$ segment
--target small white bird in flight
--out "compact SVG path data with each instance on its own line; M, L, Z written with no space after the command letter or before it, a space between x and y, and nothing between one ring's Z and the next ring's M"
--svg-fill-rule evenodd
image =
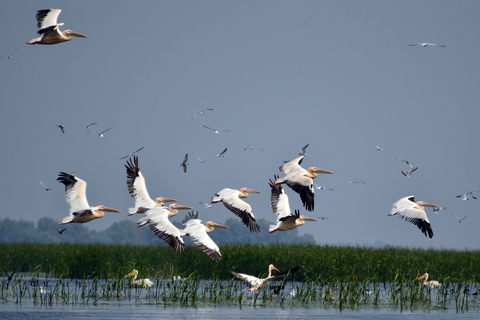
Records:
M454 214L451 215L459 222L457 223L461 223L467 216L464 217L460 219Z
M209 127L205 125L202 126L208 129L213 131L213 133L218 134L220 134L220 131L225 132L231 131L229 130L217 130Z
M143 150L144 147L141 147L141 148L131 153L130 153L127 155L119 159L125 159L125 158L133 156L134 154L142 150Z
M365 184L365 182L361 180L356 180L358 181L350 181L346 184L348 185L353 184L358 184L360 183Z
M49 191L54 189L48 188L46 187L42 181L40 181L40 184L44 187L45 191Z
M404 176L408 178L409 177L419 168L417 167L413 167L410 163L409 161L405 160L400 160L404 162L406 162L409 166L410 168L411 169L406 172L405 172L402 170L401 172Z
M85 129L90 129L91 127L92 126L98 123L95 122L93 123L89 123L91 124L85 125L81 124L81 126L85 126L87 128Z
M199 161L201 162L199 163L203 163L207 161L209 159L202 159L198 157L195 158Z
M100 137L104 137L104 133L112 129L113 127L113 126L101 132L98 132L91 130L88 129L87 131L97 134Z
M4 56L0 57L0 58L4 58L11 59L13 55L18 49L20 47L17 47L10 55L6 56Z
M441 211L447 209L447 207L433 207L433 212L437 213L438 215L438 211Z
M199 202L199 204L201 204L205 206L205 208L211 208L214 206L212 204L203 202Z
M211 108L207 108L207 109L201 111L195 114L191 119L191 121L194 120L195 117L200 115L204 115L206 111L213 111L215 110Z
M440 45L433 43L416 43L412 44L407 44L407 46L418 46L425 47L430 46L445 47L445 45Z
M307 154L306 155L306 150L309 145L308 143L307 145L306 145L302 148L300 153L298 154L301 156L306 156Z
M473 192L474 191L470 192L469 192L465 194L455 196L457 197L455 198L461 198L462 201L466 201L472 199L478 200L477 199L477 197L473 196ZM468 195L472 195L472 196L469 197Z
M335 191L334 190L334 189L321 186L317 184L314 184L316 189L323 190Z
M225 148L222 152L216 155L218 157L224 157L225 152L226 154L227 148Z
M253 150L251 149L257 148L261 150L262 151L263 151L265 150L260 147L255 146L251 145L244 148L244 152L245 151L248 149Z

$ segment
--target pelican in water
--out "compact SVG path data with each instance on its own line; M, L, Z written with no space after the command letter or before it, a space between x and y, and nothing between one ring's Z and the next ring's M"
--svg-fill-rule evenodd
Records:
M317 177L317 173L328 174L333 174L333 172L315 167L311 167L307 170L300 166L303 160L304 156L302 155L284 164L278 169L285 174L285 177L275 180L274 184L280 184L285 183L296 192L299 193L302 202L307 211L314 211L314 194L313 179Z
M445 47L445 45L440 45L433 43L416 43L412 44L407 44L407 46L418 46L425 47L430 46Z
M387 216L392 216L398 214L402 219L415 225L419 228L426 237L433 238L433 231L430 223L425 212L424 207L437 207L436 205L422 201L415 201L415 196L408 196L401 199L394 203L391 211Z
M79 33L72 32L71 30L66 30L62 32L59 29L59 27L64 25L64 23L57 23L57 19L62 9L45 9L43 10L38 10L36 15L37 25L39 29L37 33L41 36L26 42L26 43L31 45L38 44L48 45L60 43L68 41L75 37L88 38L84 35Z
M65 185L66 200L70 208L69 215L64 218L59 224L78 223L85 223L103 217L105 212L121 212L121 211L103 206L103 205L92 207L88 204L86 196L86 187L87 183L83 180L71 174L60 172L59 176L56 180Z
M425 279L422 285L425 287L430 288L437 288L441 286L441 285L442 284L435 280L428 281L428 277L429 277L428 273L425 273L421 276L416 278L415 280Z
M165 202L175 202L178 200L170 198L158 197L154 200L151 199L148 193L146 186L145 180L140 170L138 162L138 156L134 156L133 158L129 158L125 166L127 175L127 184L128 190L131 195L131 197L135 198L135 207L128 210L127 216L132 215L138 213L144 213L151 209L155 207L162 207Z
M284 191L281 185L275 185L271 179L269 183L271 190L271 204L273 212L277 215L277 221L275 225L270 225L268 233L272 233L276 231L285 231L294 229L306 223L304 221L317 221L317 219L307 217L303 215L300 215L297 209L293 215L291 211L287 194Z
M273 280L286 277L288 274L293 273L297 271L298 267L292 269L287 272L276 275L272 275L273 270L280 272L280 270L276 268L273 264L270 264L268 268L268 276L265 278L258 278L254 276L236 272L230 271L234 276L246 282L250 283L251 287L246 291L251 291L255 292L269 284Z
M124 276L124 278L132 277L130 285L133 287L137 287L150 288L154 286L154 284L151 280L146 278L144 279L137 279L138 274L138 270L134 269L133 271Z
M240 198L247 198L250 193L262 193L252 189L247 188L243 188L239 190L232 189L228 188L225 188L215 194L212 198L210 203L215 203L222 202L226 208L242 219L242 221L245 225L249 227L251 233L255 233L260 231L260 227L257 222L252 212L252 207Z

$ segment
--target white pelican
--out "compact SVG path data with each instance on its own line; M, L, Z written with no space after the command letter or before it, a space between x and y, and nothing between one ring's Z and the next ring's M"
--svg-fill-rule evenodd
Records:
M105 132L106 132L112 129L113 128L114 128L113 126L109 128L102 131L103 132L98 132L88 129L86 130L88 131L96 134L100 137L104 137Z
M460 219L461 218L459 218L454 214L451 215L459 222L457 223L461 223L467 216L464 217Z
M387 216L392 216L397 214L406 221L416 225L422 232L427 237L433 238L433 231L430 223L424 210L424 206L431 207L436 207L436 205L422 201L415 202L414 196L408 196L401 199L394 203L391 211Z
M198 219L198 212L194 213L193 211L187 215L183 221L185 228L179 232L183 236L190 236L195 245L201 250L205 253L213 260L218 262L222 260L220 250L213 240L207 234L211 232L216 228L222 228L229 229L225 226L212 221L208 221L205 225L201 224L201 220Z
M416 43L412 44L407 44L407 46L419 46L423 47L432 46L445 47L445 45L440 45L433 43Z
M220 131L225 132L231 131L229 130L219 130L211 128L205 125L202 126L208 129L213 131L213 133L218 134L220 134Z
M423 283L423 286L429 288L437 288L441 286L441 285L438 281L434 280L428 281L428 277L429 277L428 273L425 273L421 276L416 278L415 280L425 279Z
M59 128L64 135L65 133L65 127L62 125L54 125Z
M261 193L261 192L247 188L243 188L239 190L232 189L228 188L225 188L220 191L216 193L214 197L213 196L210 203L215 203L222 202L225 206L229 210L242 219L242 221L245 225L249 227L250 231L254 233L259 232L260 228L252 212L251 205L240 199L248 197L249 193Z
M54 189L48 188L44 185L42 181L40 181L40 183L43 187L45 190L45 191L49 191Z
M309 145L308 143L307 145L306 145L302 148L300 153L298 154L301 156L306 156L307 154L306 155L306 150Z
M271 204L273 212L277 215L277 221L275 225L270 225L268 233L272 233L276 231L285 231L294 229L302 225L307 221L317 221L316 219L307 217L299 214L297 209L293 215L290 208L287 194L284 191L281 185L275 185L271 179L269 184L271 188Z
M185 174L187 171L187 165L189 165L188 162L188 153L187 153L184 158L183 162L180 164L182 167Z
M216 155L218 157L224 157L224 155L227 151L227 148L225 148L222 152Z
M409 166L410 167L409 171L406 172L402 171L401 172L404 176L408 178L409 177L419 168L417 167L412 166L410 162L406 160L402 160L400 161L406 162Z
M207 109L200 111L194 115L191 119L191 121L193 121L195 117L200 115L204 115L206 111L214 111L214 109L212 108L207 108Z
M133 277L130 284L133 287L137 287L150 288L154 286L154 284L151 280L147 278L143 279L138 279L137 281L138 271L139 270L134 269L133 271L124 276L124 278Z
M466 201L472 199L478 200L477 199L477 197L473 196L473 192L474 191L470 192L469 192L465 194L455 196L457 197L455 198L459 198L463 201ZM469 197L468 195L472 195L472 196Z
M288 272L273 276L272 273L273 270L280 272L280 270L276 268L273 264L270 264L268 268L268 276L265 278L258 278L254 276L241 273L231 271L232 274L238 278L249 283L250 283L251 287L247 291L257 291L269 284L272 280L282 278L286 276L291 273L295 272L299 268L294 268Z
M296 192L299 193L302 202L307 211L314 211L314 196L313 179L317 177L317 173L328 174L333 174L333 172L315 167L311 167L307 170L300 166L303 160L304 156L300 156L286 163L279 168L285 175L285 177L276 180L273 184L280 184L285 183Z
M148 193L146 186L145 180L140 170L138 163L138 158L139 157L135 156L127 160L127 164L125 165L127 176L127 184L128 190L131 195L131 197L135 198L135 207L130 209L126 216L132 215L136 213L144 213L150 209L156 207L161 207L166 202L176 202L177 200L169 198L157 197L155 201L151 199Z
M144 149L144 147L142 147L133 152L128 154L129 155L123 156L125 157L120 158L121 160L126 158L131 157L136 153Z
M38 10L36 15L37 25L39 29L37 33L41 36L26 42L26 44L41 44L48 45L55 44L71 40L72 36L86 38L88 37L84 35L67 30L60 32L59 27L64 25L64 23L57 23L57 19L62 9L45 9L43 10Z
M61 171L57 180L65 185L66 200L70 208L70 213L58 224L79 223L85 223L104 216L104 212L121 212L121 211L103 206L101 205L94 207L89 206L86 196L86 187L87 183L83 180L70 174Z

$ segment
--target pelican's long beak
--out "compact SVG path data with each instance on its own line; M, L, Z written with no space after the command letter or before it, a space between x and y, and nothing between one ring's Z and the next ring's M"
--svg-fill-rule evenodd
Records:
M424 274L423 275L418 277L415 279L413 280L418 280L423 279L427 276Z
M421 205L425 207L436 207L438 206L430 203L422 202L422 204Z
M299 217L302 219L300 220L309 221L317 221L319 220L312 218L303 216Z
M131 277L129 276L133 276L136 274L133 272L130 273L124 276L124 278Z
M274 270L278 272L281 272L279 269L273 266L272 265L272 270Z
M212 227L219 228L223 228L228 229L228 227L218 223L212 222L211 225Z
M171 198L162 198L164 199L160 201L164 202L178 202L178 200Z
M71 32L70 35L73 36L77 37L88 38L88 37L82 34L74 32Z
M180 210L186 210L193 209L193 207L186 206L180 205L179 205L175 207L175 209Z
M119 211L119 210L107 207L105 207L100 211L113 212L121 213L121 211Z
M328 174L333 174L333 172L326 170L322 169L318 169L318 168L313 172L317 173Z
M261 194L261 192L259 191L254 190L250 189L247 188L245 191L245 192L250 193L256 193Z

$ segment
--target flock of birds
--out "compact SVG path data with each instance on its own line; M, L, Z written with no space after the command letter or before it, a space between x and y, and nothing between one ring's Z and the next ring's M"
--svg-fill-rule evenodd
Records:
M143 149L142 147L120 159L126 159L127 189L135 201L134 207L128 210L127 216L140 214L141 218L137 222L138 228L147 225L154 234L173 248L176 253L183 254L186 250L183 238L188 235L195 245L213 260L218 262L222 260L220 250L208 234L216 228L228 229L228 227L212 221L202 224L197 212L193 211L187 213L183 221L184 229L179 229L170 222L170 218L178 214L178 210L192 210L193 207L176 204L176 199L160 197L153 199L149 196L144 178L140 170L137 153ZM286 162L278 169L285 175L281 178L274 174L274 179L269 181L271 192L270 198L272 210L276 217L276 224L269 226L268 233L292 230L302 225L307 221L316 221L318 220L301 215L299 210L291 211L287 194L282 186L284 184L299 195L303 205L307 211L314 211L314 189L333 190L313 183L318 174L333 174L330 171L313 167L304 169L301 165L306 155L307 144L295 159ZM89 206L86 196L86 182L73 174L60 172L57 180L65 186L66 200L70 208L69 214L59 224L84 223L103 217L105 212L121 212L118 210L101 205ZM199 202L207 208L219 202L242 220L252 233L260 232L260 228L249 204L243 200L251 194L257 194L261 192L247 188L235 189L225 188L215 193L209 204ZM62 9L46 9L37 11L36 17L39 37L26 42L31 45L37 44L50 45L70 41L73 37L88 38L85 35L68 30L60 31L59 27L65 24L56 22ZM405 220L417 226L425 236L433 238L433 230L423 207L433 207L436 213L447 208L422 201L415 201L415 196L407 196L395 202L389 216L398 215ZM272 271L281 272L274 266L270 264L267 278L261 279L241 273L231 272L235 276L252 284L251 291L256 291L271 280L283 277L297 269L273 277ZM149 287L154 284L148 279L137 280L138 271L134 270L124 277L132 277L132 284ZM100 131L91 130L98 123L94 122L84 126L86 130L101 137L113 127ZM418 169L407 160L403 160L410 168L401 172L407 179ZM462 200L478 199L471 192L456 197ZM406 46L426 46L446 47L434 43L413 43ZM186 174L189 158L187 153L180 165ZM205 129L210 130L215 134L230 131L225 129L216 129L203 125ZM190 121L215 109L208 108L195 114ZM425 285L434 286L439 284L431 281L427 283L428 273L416 279L425 279ZM224 148L216 157L224 157L228 148ZM361 180L347 182L347 185L365 183ZM244 150L257 148L263 151L260 147L251 145L244 148ZM61 132L65 134L65 126L57 125ZM459 223L467 217L459 218L452 214ZM10 55L1 57L11 59L17 48ZM46 191L52 190L39 181ZM377 146L377 151L386 151L382 148ZM207 161L196 157L201 162Z

